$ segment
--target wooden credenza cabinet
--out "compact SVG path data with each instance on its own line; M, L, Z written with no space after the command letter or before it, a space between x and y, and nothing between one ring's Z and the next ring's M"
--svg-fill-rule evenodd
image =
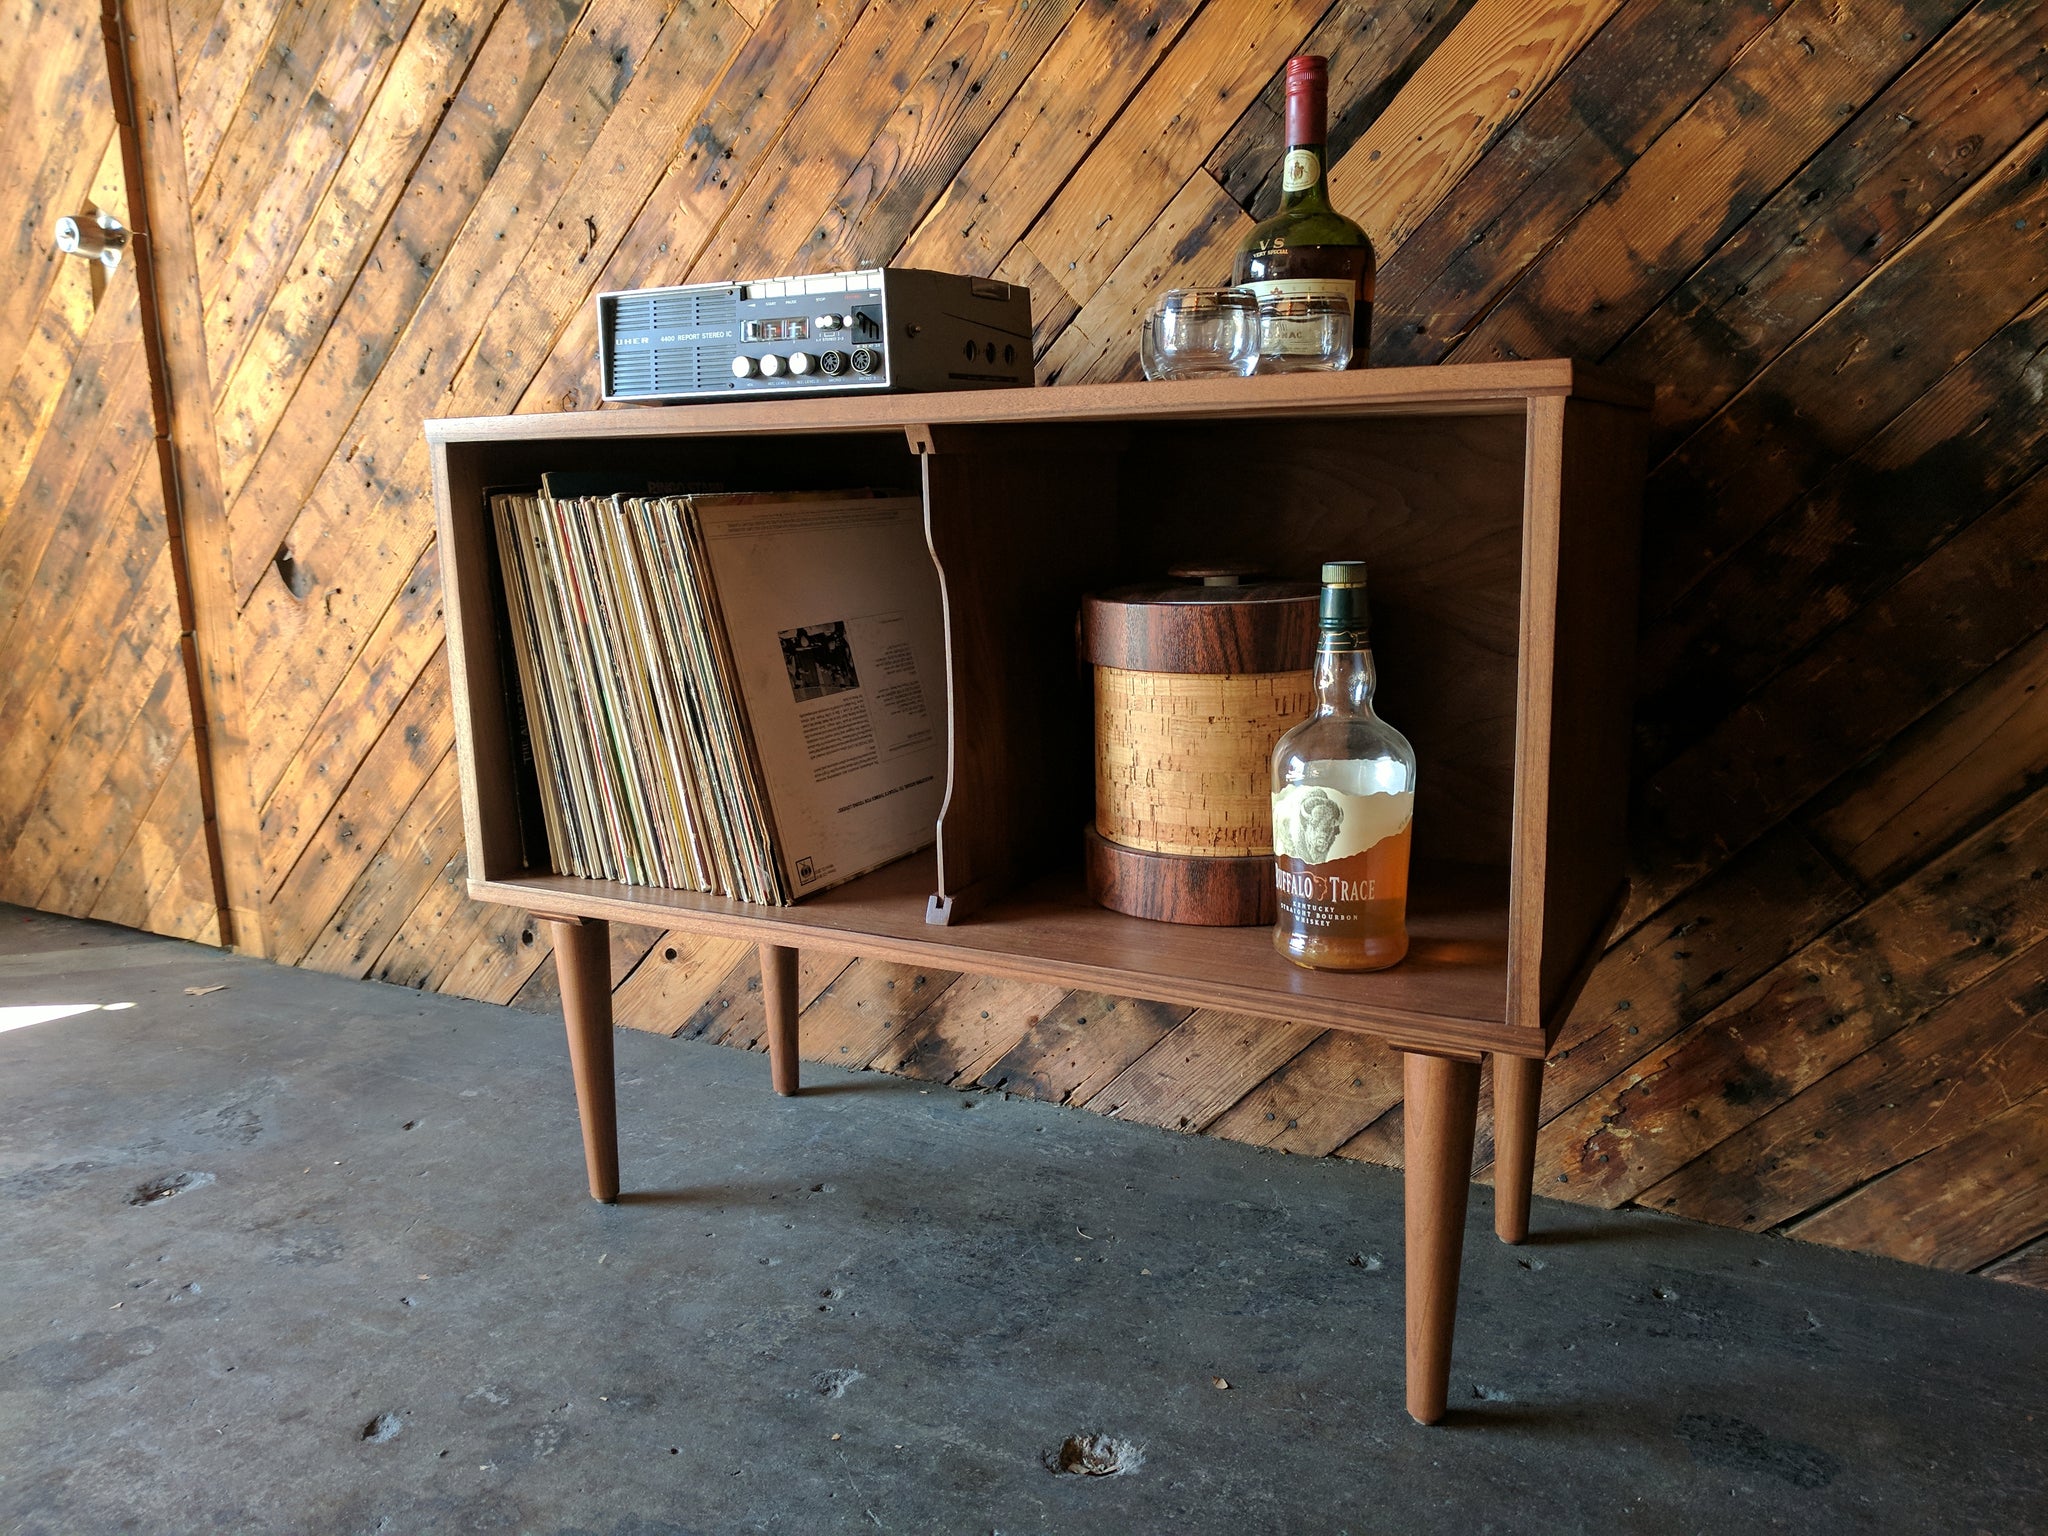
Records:
M1494 1056L1497 1232L1511 1243L1526 1235L1542 1058L1607 935L1623 889L1625 796L1647 390L1575 363L1539 362L916 396L786 399L429 422L471 893L552 922L593 1196L618 1194L606 926L612 919L751 939L761 946L775 1091L796 1092L796 951L807 946L1362 1031L1406 1052L1407 1407L1423 1423L1444 1413L1481 1057ZM598 467L739 489L895 488L921 494L946 610L949 779L934 848L790 908L573 878L526 866L485 490ZM1081 891L1081 831L1092 811L1089 684L1075 660L1075 615L1081 594L1185 565L1236 564L1310 580L1324 558L1368 559L1383 704L1419 757L1409 959L1386 973L1304 972L1275 955L1267 931L1159 925L1094 907Z

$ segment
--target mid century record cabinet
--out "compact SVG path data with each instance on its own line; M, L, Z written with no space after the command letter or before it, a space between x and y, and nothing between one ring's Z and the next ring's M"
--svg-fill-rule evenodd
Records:
M1604 940L1623 887L1623 832L1646 390L1576 364L1550 361L1255 378L843 399L774 400L429 422L472 896L529 910L552 924L593 1196L618 1194L606 924L613 919L758 941L776 1092L796 1092L796 958L803 945L1373 1033L1406 1053L1407 1407L1423 1423L1444 1413L1482 1053L1494 1056L1497 1232L1511 1243L1526 1235L1542 1058ZM747 490L871 487L921 494L946 610L949 780L934 847L790 908L573 878L526 866L485 490L597 467ZM1074 643L1081 594L1160 575L1173 565L1236 565L1312 581L1323 558L1369 560L1381 705L1419 754L1409 959L1390 971L1362 975L1301 971L1274 954L1268 931L1159 925L1092 906L1082 892L1082 830L1092 814L1091 702Z

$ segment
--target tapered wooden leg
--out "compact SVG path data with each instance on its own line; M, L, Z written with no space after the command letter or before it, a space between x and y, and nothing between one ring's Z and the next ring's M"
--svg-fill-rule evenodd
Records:
M1446 1409L1477 1104L1478 1063L1410 1053L1404 1056L1406 1311L1406 1402L1411 1416L1421 1424L1436 1424Z
M793 1096L799 1092L798 1024L798 951L795 947L761 944L759 950L773 1089L778 1095Z
M549 920L566 1022L568 1043L580 1114L590 1192L599 1202L616 1202L620 1187L617 1143L608 928L606 921L571 921Z
M1528 1236L1543 1069L1541 1059L1495 1055L1492 1059L1492 1096L1494 1115L1495 1230L1501 1241L1516 1245Z

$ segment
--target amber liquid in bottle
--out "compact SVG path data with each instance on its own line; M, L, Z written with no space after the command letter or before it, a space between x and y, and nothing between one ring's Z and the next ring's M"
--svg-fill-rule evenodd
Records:
M1363 562L1333 562L1325 566L1316 672L1317 713L1282 737L1273 756L1273 815L1277 901L1276 949L1296 964L1319 969L1366 971L1396 965L1408 952L1406 917L1415 777L1415 754L1404 736L1376 716L1371 703L1377 681L1369 641Z
M1323 294L1348 298L1352 311L1352 368L1367 367L1376 281L1376 256L1365 229L1333 208L1326 175L1327 65L1323 56L1300 55L1289 60L1286 71L1286 152L1282 168L1283 193L1280 210L1247 233L1235 258L1233 284L1251 289L1265 305L1269 300Z

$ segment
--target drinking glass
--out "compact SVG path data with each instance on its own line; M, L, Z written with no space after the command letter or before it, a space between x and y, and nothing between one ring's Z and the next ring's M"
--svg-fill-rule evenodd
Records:
M1260 373L1280 373L1342 369L1349 365L1353 348L1353 326L1350 300L1339 294L1310 294L1267 297L1259 305Z
M1140 360L1146 377L1152 380L1251 375L1259 363L1259 334L1257 299L1247 290L1239 288L1187 288L1168 291L1150 305L1140 333Z

